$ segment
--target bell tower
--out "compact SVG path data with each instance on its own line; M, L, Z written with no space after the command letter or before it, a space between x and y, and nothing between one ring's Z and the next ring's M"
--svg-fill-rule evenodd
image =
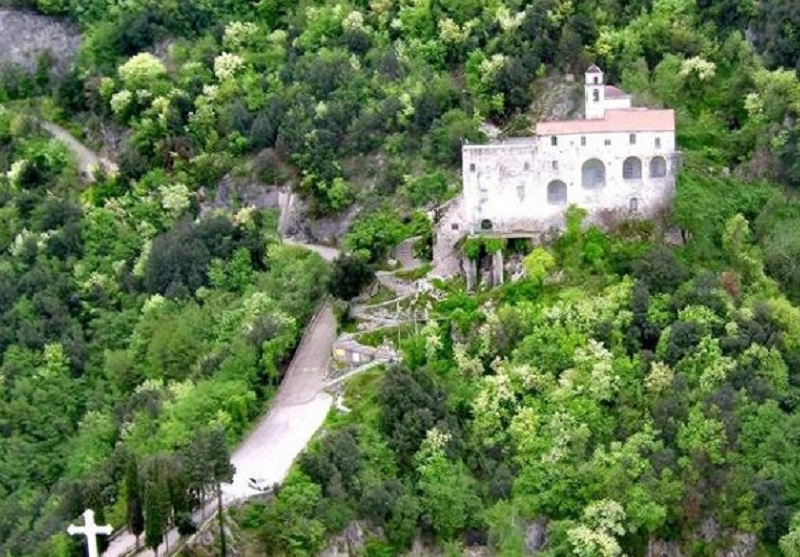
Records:
M587 70L585 74L585 115L586 119L603 119L605 115L605 94L604 75L601 69L595 65L591 65Z

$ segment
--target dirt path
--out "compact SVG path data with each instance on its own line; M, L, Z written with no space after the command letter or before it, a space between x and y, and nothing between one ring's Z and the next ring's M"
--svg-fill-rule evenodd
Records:
M65 129L51 122L41 121L41 126L56 139L65 143L76 159L80 173L87 181L93 181L92 173L94 169L102 167L108 172L116 172L118 169L117 165L106 159L100 157L88 148Z

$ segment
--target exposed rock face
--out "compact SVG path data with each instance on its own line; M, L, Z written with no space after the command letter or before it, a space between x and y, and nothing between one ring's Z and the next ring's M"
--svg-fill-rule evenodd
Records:
M583 96L583 83L575 81L573 76L572 81L560 76L541 78L535 82L534 87L536 92L531 110L537 121L561 120L584 117Z
M227 174L218 184L215 192L202 203L202 211L210 211L221 208L231 210L241 207L253 206L257 208L267 208L280 210L280 189L275 186L266 186L260 183L246 179L237 179Z
M747 533L737 533L721 529L713 518L707 518L702 524L696 534L695 539L714 545L720 544L724 547L714 551L714 557L755 557L758 553L758 540L755 535ZM684 557L680 542L672 541L650 540L646 557Z
M540 519L526 526L525 535L525 547L528 554L535 555L543 548L544 548L547 542L547 529L546 520Z
M358 210L355 206L343 214L333 217L324 217L313 219L308 215L308 207L298 194L292 192L292 186L289 182L283 186L267 185L250 177L239 178L227 175L218 184L216 190L212 193L204 190L200 192L202 213L222 208L229 210L250 206L262 209L274 209L280 211L279 231L283 237L297 238L312 243L336 245L347 231Z
M47 52L53 61L53 73L57 75L63 74L71 65L81 44L81 38L77 27L62 19L44 16L28 12L5 9L0 9L0 67L9 64L19 66L29 71L35 70L40 57Z
M332 537L329 541L328 546L319 553L317 557L352 557L363 554L368 535L373 538L376 533L369 533L365 532L364 525L359 522L353 522L338 536Z

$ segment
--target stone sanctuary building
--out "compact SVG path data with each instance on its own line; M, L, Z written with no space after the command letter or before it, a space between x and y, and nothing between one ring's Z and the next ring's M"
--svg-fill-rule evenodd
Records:
M517 138L483 144L465 144L462 149L463 190L461 195L440 208L434 251L435 274L443 277L464 273L471 288L478 282L479 262L466 257L462 248L465 239L474 236L537 239L551 231L563 228L565 209L572 203L589 211L588 221L599 223L633 217L647 218L656 214L668 204L674 193L679 154L675 146L675 117L672 109L633 108L630 97L616 87L604 84L603 72L594 64L586 70L584 87L585 119L539 122L533 137ZM503 281L503 255L491 254L489 274L494 285Z

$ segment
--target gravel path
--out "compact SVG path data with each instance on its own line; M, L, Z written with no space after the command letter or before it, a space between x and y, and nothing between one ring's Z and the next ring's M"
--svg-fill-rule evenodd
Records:
M65 129L53 123L42 121L41 126L56 139L65 143L76 159L82 176L89 181L93 181L92 172L95 168L103 167L108 172L115 172L118 170L117 165L106 159L99 157Z

